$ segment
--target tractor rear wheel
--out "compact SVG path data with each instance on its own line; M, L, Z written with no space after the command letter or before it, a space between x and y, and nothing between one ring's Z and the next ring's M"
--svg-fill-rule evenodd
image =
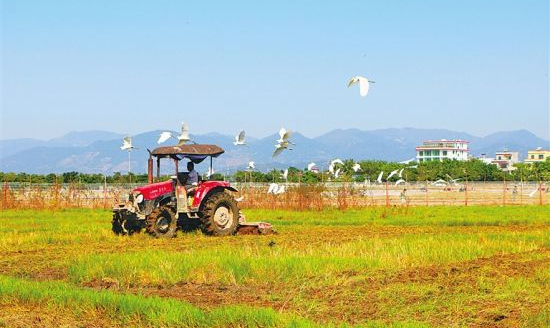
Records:
M158 238L170 238L176 236L177 224L177 220L175 211L170 207L163 205L153 210L147 218L146 222L146 231L151 235Z
M206 235L223 236L232 235L236 232L238 224L239 212L238 206L233 196L225 192L219 192L208 196L208 198L205 202L200 217L202 224L202 230Z

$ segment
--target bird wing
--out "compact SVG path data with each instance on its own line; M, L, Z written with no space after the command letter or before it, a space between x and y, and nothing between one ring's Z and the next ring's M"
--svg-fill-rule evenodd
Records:
M272 156L272 157L276 157L277 156L282 152L284 148L282 147L276 147L276 148Z
M335 173L334 174L335 178L338 178L340 174L341 170L342 169L337 169Z
M383 181L381 180L384 172L382 171L381 171L377 179L377 182L381 183Z
M169 139L172 135L170 132L162 132L160 135L159 139L158 139L157 143L160 144L164 142Z
M395 185L397 186L398 185L401 183L404 183L406 181L402 179L398 179L400 180L396 181Z
M292 136L292 132L291 130L287 130L282 137L282 140L286 141Z
M368 79L361 77L359 77L360 93L361 96L363 97L367 96L369 89L369 84Z
M276 192L276 194L281 194L285 192L285 187L284 185L280 185L279 187L278 185L278 188Z
M283 174L283 178L286 179L287 179L288 175L288 169L285 169L284 173Z
M395 170L391 172L387 178L388 181L393 175L397 174L398 170Z
M236 141L239 143L243 143L245 139L245 131L243 130L241 130L239 134L236 137Z
M538 190L538 187L535 189L530 193L529 192L529 197L533 197Z
M189 135L189 127L187 123L183 122L182 123L181 133L180 136L177 138L181 141L188 141L190 140Z
M358 82L358 78L356 77L352 77L348 82L347 86L349 87L355 83Z
M274 193L274 192L278 187L279 186L275 183L271 183L269 186L267 193L270 194L270 193Z
M123 146L119 147L123 150L132 148L132 141L131 137L127 137L123 138Z
M287 132L287 130L283 127L282 127L279 132L280 139L278 140L284 140L284 137Z
M399 171L398 175L401 179L402 175L402 174L404 170L404 168L403 168Z

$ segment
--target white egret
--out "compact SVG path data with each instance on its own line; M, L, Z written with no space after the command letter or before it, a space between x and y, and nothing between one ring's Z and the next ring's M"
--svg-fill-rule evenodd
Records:
M255 163L254 161L250 161L248 164L248 165L247 169L252 171L255 170Z
M313 162L312 162L308 164L307 169L307 170L311 172L311 171L315 171L314 170L316 166L317 165Z
M386 179L387 180L389 180L393 175L397 174L399 170L395 170L391 172L390 173Z
M356 83L359 83L360 93L362 97L368 96L367 95L369 91L369 83L375 83L374 81L370 81L366 78L361 76L356 76L351 78L348 82L348 87L349 87Z
M279 185L277 189L274 193L275 194L281 194L285 192L285 186L283 185Z
M182 121L181 133L177 138L179 142L178 141L178 146L182 145L190 141L191 141L189 134L189 127L187 123L183 122Z
M132 145L132 139L129 135L128 137L123 138L123 145L119 148L122 150L127 150L128 152L128 173L130 177L131 167L131 151L134 149L138 149Z
M361 170L361 167L359 163L355 163L352 168L356 173Z
M285 169L281 176L284 180L287 180L288 176L288 169Z
M157 142L159 144L163 143L171 137L173 137L172 133L166 131L161 133Z
M267 193L270 194L274 194L275 192L278 188L278 184L276 183L271 183L269 186Z
M414 157L412 158L410 158L410 159L399 162L399 164L409 164L409 163L414 161L417 159Z
M245 132L246 131L242 130L235 136L235 141L232 143L236 146L247 146L246 142L245 141Z
M384 171L381 171L376 181L377 183L381 184L382 182L382 178Z
M335 171L334 171L336 164L344 165L343 161L341 159L337 158L335 159L334 159L329 163L329 167L328 169L331 174L334 174Z

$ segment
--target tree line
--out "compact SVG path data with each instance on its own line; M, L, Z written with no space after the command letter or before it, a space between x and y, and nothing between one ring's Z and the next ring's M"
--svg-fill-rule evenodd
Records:
M287 178L283 179L283 170L272 170L268 172L252 171L238 171L228 176L218 173L210 177L211 180L224 180L240 182L290 182L315 183L332 181L341 182L349 181L362 182L367 180L375 181L382 170L384 182L391 171L403 169L402 178L395 175L388 181L394 182L401 178L407 181L429 181L456 179L471 181L550 181L550 158L543 162L530 164L522 163L513 164L516 169L509 173L501 171L494 164L488 164L476 159L465 161L447 160L405 164L373 160L356 162L350 159L344 161L344 165L339 165L335 167L340 169L340 175L336 178L326 170L318 173L307 171L307 167L302 169L289 166ZM147 183L147 174L123 174L119 172L109 175L73 172L42 174L12 173L0 173L0 181L6 182L45 183L134 183L143 184ZM360 164L360 169L356 172L352 169L355 163ZM169 176L162 176L161 180L169 179Z

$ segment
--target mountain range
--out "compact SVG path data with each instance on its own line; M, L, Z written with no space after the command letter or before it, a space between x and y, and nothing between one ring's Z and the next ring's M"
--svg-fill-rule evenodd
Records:
M296 145L293 150L284 152L276 158L271 158L278 133L259 139L247 136L248 147L238 147L233 145L234 136L212 133L191 136L196 143L215 144L225 149L225 153L214 160L215 171L231 172L245 169L249 161L254 161L257 169L264 171L274 168L284 168L290 166L303 168L312 161L325 168L329 160L338 157L343 159L399 161L410 159L416 155L415 147L422 144L422 140L441 139L460 139L469 141L471 154L475 157L485 153L489 157L494 157L495 151L506 149L520 152L521 159L525 157L528 151L539 147L550 148L550 141L540 138L526 130L497 132L484 137L475 136L467 133L441 129L391 128L368 131L353 129L338 129L314 138L309 138L295 131L291 139ZM120 150L122 134L103 131L85 131L83 132L71 132L59 138L49 140L27 139L0 140L0 172L21 172L42 174L75 171L86 173L99 173L128 172L128 152ZM158 148L156 141L161 131L150 131L133 136L133 145L138 148L130 153L132 173L145 173L148 154L146 149ZM200 172L205 169L205 164L201 164L198 168ZM176 140L172 139L164 144L168 145Z

